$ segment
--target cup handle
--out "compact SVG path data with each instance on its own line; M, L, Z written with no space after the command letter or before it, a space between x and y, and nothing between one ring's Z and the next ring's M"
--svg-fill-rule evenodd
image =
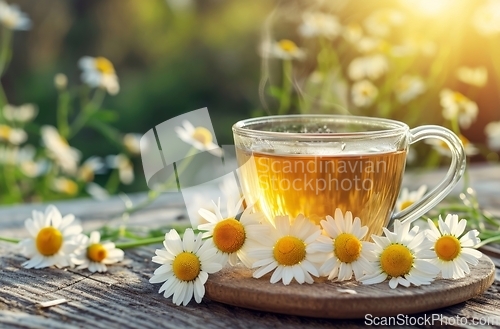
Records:
M464 148L459 138L453 132L446 128L434 125L425 125L410 130L409 143L413 144L423 139L432 138L438 139L444 141L448 146L451 152L451 163L448 172L442 181L433 189L422 197L422 199L416 202L407 208L392 215L389 226L396 220L403 222L412 222L419 218L430 210L446 197L452 190L464 174L466 166L466 157Z

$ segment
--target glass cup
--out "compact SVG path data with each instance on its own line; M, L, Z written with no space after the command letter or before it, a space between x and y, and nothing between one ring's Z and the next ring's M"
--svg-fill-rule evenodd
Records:
M455 134L444 127L428 125L411 129L404 123L392 120L357 116L323 115L288 115L253 118L237 122L233 127L233 131L242 189L247 204L255 204L256 209L261 211L272 221L277 215L289 215L292 220L300 213L317 223L328 215L333 216L337 207L344 212L349 211L369 228L367 239L373 234L382 234L382 228L390 224L393 220L412 221L417 219L441 201L453 188L463 175L466 163L463 145ZM440 139L448 145L451 153L451 165L444 179L421 199L400 212L394 213L394 207L399 194L406 163L406 156L410 145L427 138Z

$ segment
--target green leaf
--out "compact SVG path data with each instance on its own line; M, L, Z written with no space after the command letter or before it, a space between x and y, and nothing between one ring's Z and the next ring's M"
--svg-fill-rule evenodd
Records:
M92 114L90 120L97 120L103 122L109 123L112 122L116 122L119 118L119 116L117 112L112 110L99 110Z
M268 94L275 98L280 99L282 94L282 89L276 86L270 86L268 90Z

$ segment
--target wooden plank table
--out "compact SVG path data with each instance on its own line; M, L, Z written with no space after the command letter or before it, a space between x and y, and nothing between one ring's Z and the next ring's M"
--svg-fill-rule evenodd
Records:
M335 320L290 316L249 310L230 306L205 299L201 304L190 303L187 307L178 307L158 293L159 285L152 285L148 281L157 265L151 262L154 250L161 245L143 247L126 251L126 259L123 265L109 267L109 272L103 274L67 269L56 269L28 270L19 266L25 259L17 254L15 245L0 242L0 328L155 328L292 328L302 328L307 327L322 328L342 326L349 327L362 327L365 320ZM455 323L461 327L473 327L473 321L488 321L500 328L500 255L492 256L497 268L495 283L482 295L453 306L412 316L421 317L437 314L449 319L460 319ZM118 197L106 201L80 200L55 203L63 214L72 213L81 219L85 232L106 225L120 225L124 204ZM128 226L156 227L173 223L186 222L185 207L181 196L176 193L168 193L163 195L149 207L131 216ZM471 169L471 180L483 207L500 216L500 166L476 166ZM25 238L24 220L30 216L33 209L43 210L47 205L21 205L0 209L0 235L16 238ZM417 184L437 182L442 172L422 174L412 174L406 178L405 185L413 187ZM48 308L39 308L38 302L54 300L60 298L68 299L68 303ZM135 195L132 199L139 200L145 195ZM423 327L409 324L401 327Z

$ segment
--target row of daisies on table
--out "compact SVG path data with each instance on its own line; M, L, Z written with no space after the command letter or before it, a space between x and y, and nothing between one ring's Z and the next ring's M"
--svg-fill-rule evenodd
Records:
M394 222L393 231L383 227L384 236L371 235L372 242L364 241L369 227L361 225L361 220L348 211L344 213L337 208L333 217L328 216L317 225L302 215L291 219L287 216L277 216L272 222L250 205L241 213L243 200L227 204L227 216L222 216L220 201L214 205L213 210L200 209L199 214L206 220L196 228L202 232L197 234L190 228L186 229L182 237L173 229L165 234L164 249L157 249L151 261L160 264L149 281L153 283L163 283L158 291L178 305L187 305L193 297L199 304L205 293L205 284L209 275L219 271L228 264L233 266L239 263L254 270L253 277L258 279L271 272L270 283L282 282L286 286L293 280L299 283L314 283L313 277L327 276L329 280L342 281L354 279L365 284L378 284L388 279L389 287L428 285L440 275L443 279L459 279L470 273L469 265L477 265L482 253L473 247L480 242L477 230L465 232L466 220L450 214L443 220L440 216L436 224L429 219L426 225L412 226L408 223ZM31 237L19 242L20 252L29 259L22 265L27 268L70 267L97 272L107 272L107 265L123 261L124 252L112 242L101 242L99 232L93 232L88 236L82 234L82 227L71 214L63 217L56 207L50 205L44 213L33 210L33 217L26 220L25 225Z

